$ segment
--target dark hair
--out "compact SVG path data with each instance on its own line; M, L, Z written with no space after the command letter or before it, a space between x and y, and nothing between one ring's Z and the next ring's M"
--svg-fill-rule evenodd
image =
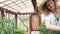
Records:
M46 1L43 6L42 9L45 10L46 9L50 12L52 11L47 7L46 3L48 2ZM54 3L55 5L55 2L56 1L52 0Z

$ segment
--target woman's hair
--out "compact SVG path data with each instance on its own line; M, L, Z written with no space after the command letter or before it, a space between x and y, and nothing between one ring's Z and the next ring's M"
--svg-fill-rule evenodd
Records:
M45 10L46 9L50 12L52 11L47 7L46 3L48 2L46 1L43 6L42 9ZM55 5L55 0L52 0L54 3ZM48 0L48 1L49 1L50 0Z

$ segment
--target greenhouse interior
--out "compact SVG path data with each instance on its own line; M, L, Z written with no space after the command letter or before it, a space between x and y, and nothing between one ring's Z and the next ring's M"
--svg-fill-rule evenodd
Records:
M40 27L41 21L41 17L42 11L41 13L39 9L38 9L40 5L42 2L43 1L45 0L0 0L0 34L42 34L44 33L40 33L40 28L39 30ZM59 3L59 2L58 1L58 3ZM43 24L43 26L44 26L44 25ZM42 28L43 28L43 27L42 26Z

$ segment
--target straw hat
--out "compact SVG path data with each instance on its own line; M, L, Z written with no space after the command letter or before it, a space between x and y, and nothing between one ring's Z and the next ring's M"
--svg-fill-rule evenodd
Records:
M42 11L42 8L44 4L47 0L42 0L38 7L38 10L41 11Z

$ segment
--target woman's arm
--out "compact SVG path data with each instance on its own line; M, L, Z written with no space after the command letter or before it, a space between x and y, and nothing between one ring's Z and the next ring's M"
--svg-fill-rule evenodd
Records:
M57 31L60 31L60 27L55 25L51 25L49 20L48 19L45 21L46 27L46 29Z

